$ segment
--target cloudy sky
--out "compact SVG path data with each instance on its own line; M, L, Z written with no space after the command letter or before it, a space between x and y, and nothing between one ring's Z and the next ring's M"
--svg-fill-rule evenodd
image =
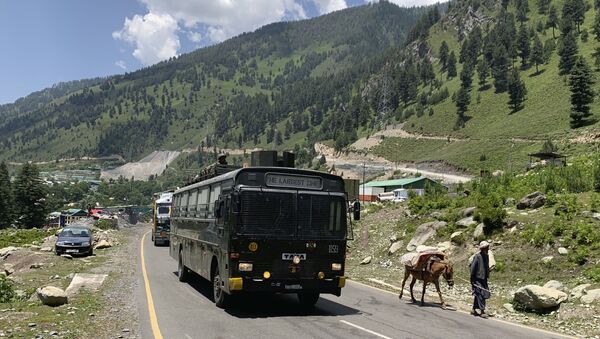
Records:
M42 89L58 82L128 72L204 46L220 42L243 32L251 31L266 24L279 21L305 19L345 8L364 4L370 0L115 0L90 1L70 0L41 1L33 0L0 0L0 41L4 45L0 57L0 104L11 102L36 90ZM425 5L437 2L437 0L390 0L401 6Z

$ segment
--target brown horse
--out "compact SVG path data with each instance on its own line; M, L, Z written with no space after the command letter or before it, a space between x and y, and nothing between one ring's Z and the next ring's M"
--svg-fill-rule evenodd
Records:
M430 271L414 269L410 266L405 265L405 273L399 298L401 299L404 291L405 282L407 281L408 277L412 275L412 279L410 285L410 293L412 302L417 302L413 295L413 287L415 284L417 279L423 281L423 287L421 301L421 305L424 305L424 297L427 284L433 282L440 297L442 309L446 309L445 304L440 290L439 281L439 277L442 275L447 282L449 287L453 287L454 283L453 276L453 265L442 261L434 261L430 263Z

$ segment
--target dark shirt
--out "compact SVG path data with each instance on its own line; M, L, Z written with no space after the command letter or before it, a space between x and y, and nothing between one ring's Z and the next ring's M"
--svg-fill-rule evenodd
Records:
M478 280L483 280L487 281L489 277L489 256L486 254L480 252L475 255L471 264L471 281Z

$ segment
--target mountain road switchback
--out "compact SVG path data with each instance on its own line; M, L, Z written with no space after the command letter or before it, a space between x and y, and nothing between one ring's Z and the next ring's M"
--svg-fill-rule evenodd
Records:
M399 299L396 294L351 281L347 282L341 297L323 294L312 311L302 310L294 295L249 295L236 297L230 307L225 310L216 307L212 301L212 283L194 275L189 283L179 283L177 275L177 262L169 256L169 247L155 247L147 235L140 240L140 253L136 297L138 305L142 338L350 338L565 338L561 335L493 319L482 319L461 312L441 309L437 303L427 303L423 306Z

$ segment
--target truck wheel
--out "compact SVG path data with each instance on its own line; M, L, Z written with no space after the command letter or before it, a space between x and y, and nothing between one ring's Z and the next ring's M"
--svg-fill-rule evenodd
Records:
M182 252L180 249L179 253L178 268L178 280L181 282L186 282L189 278L189 272L187 267L183 264L183 259Z
M221 289L221 280L220 275L217 271L213 277L213 298L216 306L220 308L226 308L229 300L229 295Z
M158 247L158 242L155 237L154 239L153 237L153 242L155 247Z
M297 295L300 303L303 307L308 308L313 308L320 296L318 292L301 292Z

